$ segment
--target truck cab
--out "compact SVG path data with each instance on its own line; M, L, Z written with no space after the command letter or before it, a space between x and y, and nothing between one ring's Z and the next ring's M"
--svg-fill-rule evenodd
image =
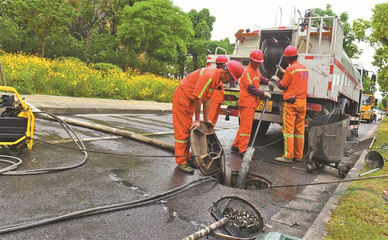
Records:
M362 97L361 120L365 121L368 123L375 121L376 121L376 115L374 111L374 107L375 108L377 104L377 100L373 95L369 94L364 94Z

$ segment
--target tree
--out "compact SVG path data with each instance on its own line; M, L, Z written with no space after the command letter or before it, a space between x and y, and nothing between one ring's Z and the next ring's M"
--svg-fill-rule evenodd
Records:
M384 110L385 113L387 106L388 97L384 97L384 99L383 97L381 101L382 107L381 109Z
M10 2L13 11L16 16L15 20L20 24L25 26L26 32L32 32L39 40L39 55L44 58L45 48L45 40L50 34L59 29L63 30L67 30L70 23L75 15L75 11L74 9L67 0L58 0L54 1L50 0L15 0Z
M190 18L193 25L194 31L194 35L192 38L191 42L188 47L188 54L192 56L193 68L188 71L190 72L198 68L205 65L206 55L209 54L208 49L211 42L211 32L213 29L213 25L215 21L215 17L210 15L209 9L203 9L198 12L196 10L192 9L188 14Z
M6 16L2 16L4 17L0 17L1 21L0 22L0 27L1 31L0 38L0 47L4 50L8 52L17 52L21 50L23 45L24 40L26 36L25 32L11 19Z
M371 78L370 80L369 76L366 76L363 80L363 92L366 93L372 94L371 89Z
M348 23L349 17L347 12L344 12L339 15L339 20L342 22L344 31L343 47L345 51L350 58L358 58L358 56L363 53L362 52L355 43L356 40L360 42L360 40L353 30L352 26ZM325 9L316 8L313 10L315 15L318 16L338 16L337 14L333 12L331 4L327 4ZM330 22L324 22L329 26L333 26L333 22L332 21Z
M377 81L379 85L381 91L386 96L388 92L388 64L387 66L388 58L388 28L387 21L388 7L388 3L383 3L381 4L376 4L373 10L373 15L370 22L369 22L372 29L372 32L369 39L370 40L370 44L376 48L375 51L373 65L379 68L377 75Z
M151 60L156 60L160 62L171 64L176 64L178 57L177 48L181 49L182 52L186 51L187 44L193 34L192 25L188 16L179 7L173 6L171 2L167 0L150 0L146 1L137 2L131 7L126 5L122 13L120 22L117 29L117 34L118 38L127 51L133 50L138 55L144 53L148 63L148 71L152 72L151 65Z
M215 41L211 41L209 46L208 47L209 53L212 54L220 54L230 55L233 53L235 45L230 42L229 38L225 38L225 39ZM217 51L217 53L216 53L216 49ZM217 48L219 49L218 51ZM224 52L225 51L227 52Z

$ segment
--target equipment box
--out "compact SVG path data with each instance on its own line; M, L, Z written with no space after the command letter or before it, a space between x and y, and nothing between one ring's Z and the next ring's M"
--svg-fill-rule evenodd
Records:
M0 142L12 142L16 141L22 137L26 134L27 122L27 118L14 117L10 117L6 116L7 117L0 117Z

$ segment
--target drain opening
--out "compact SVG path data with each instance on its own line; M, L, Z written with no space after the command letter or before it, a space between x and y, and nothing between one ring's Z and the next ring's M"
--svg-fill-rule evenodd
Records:
M248 173L247 175L245 187L244 189L249 190L259 190L266 189L272 186L272 182L267 179L257 174L252 173ZM216 176L214 176L218 181L221 184L229 187L236 188L238 173L238 171L229 171L229 173L226 171L223 172L225 173L221 173Z

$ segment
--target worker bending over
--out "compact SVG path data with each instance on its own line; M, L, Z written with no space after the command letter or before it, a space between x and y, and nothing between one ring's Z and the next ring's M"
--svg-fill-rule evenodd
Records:
M221 82L227 84L233 80L238 81L243 72L243 67L241 63L237 61L230 61L221 69L204 68L196 70L181 80L181 84L175 89L173 97L173 107L172 112L173 116L174 138L176 161L179 169L187 173L191 173L195 171L187 162L190 157L190 144L189 146L190 129L194 129L200 126L200 120L201 104L203 101L203 121L206 122L211 123L208 116L211 95L214 90ZM193 115L195 116L194 121L193 120Z
M240 80L240 92L238 104L240 115L240 123L239 128L232 146L231 150L238 152L242 155L244 155L248 147L250 139L254 117L255 111L259 103L259 97L267 98L271 98L271 94L259 89L260 84L267 85L271 88L273 88L273 83L266 78L262 77L258 69L260 65L264 62L264 54L259 50L253 50L250 55L249 65L246 67Z
M307 105L306 101L307 95L307 90L309 73L307 67L301 64L297 61L298 57L297 49L291 45L284 49L284 56L286 61L289 65L286 69L282 80L280 80L276 75L271 78L276 81L276 85L283 91L283 107L282 111L283 125L282 129L284 141L284 152L283 156L275 158L276 161L291 163L294 161L302 161L303 155L305 127L304 123L305 119Z
M219 116L221 112L221 105L223 104L224 100L224 86L223 82L220 82L220 83L216 88L213 93L210 100L209 115L209 120L213 123L213 127L215 126ZM223 68L228 61L227 57L223 55L216 57L216 68L219 69Z

